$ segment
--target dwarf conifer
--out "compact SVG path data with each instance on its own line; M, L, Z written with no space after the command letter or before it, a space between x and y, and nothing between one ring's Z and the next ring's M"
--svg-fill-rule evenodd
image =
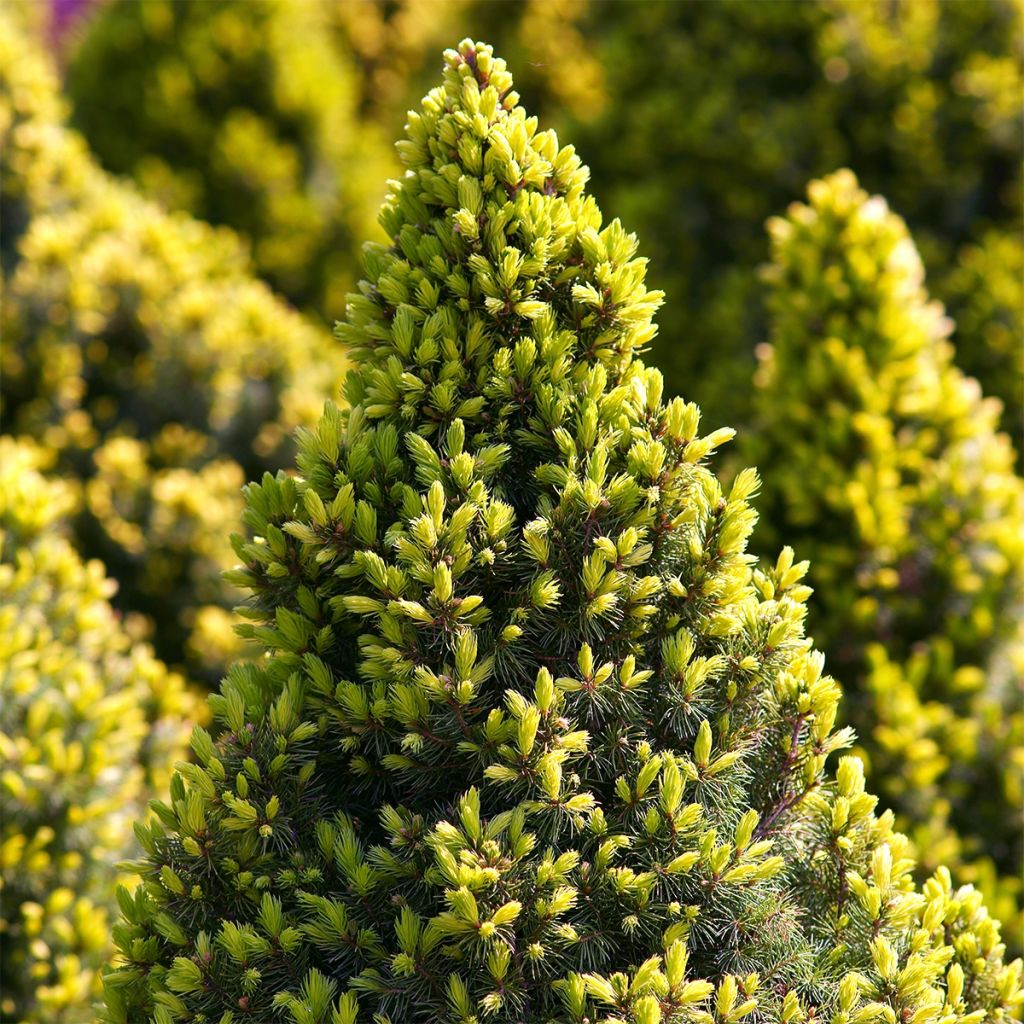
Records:
M0 173L2 192L4 300L1 311L0 392L5 430L36 437L51 455L51 468L78 485L74 540L86 557L100 557L121 586L115 600L121 611L141 613L155 623L154 639L161 657L213 682L222 674L226 652L236 648L228 620L234 595L218 578L233 558L228 537L242 511L240 488L249 477L290 463L294 426L311 418L343 377L343 358L326 333L305 322L253 277L243 248L233 234L163 210L99 168L76 133L67 129L53 69L6 9L0 12Z
M840 690L803 634L805 568L786 551L769 570L756 572L746 549L757 477L747 470L725 491L705 463L733 432L700 433L697 406L663 395L661 374L640 362L661 296L644 287L645 262L619 221L603 222L578 155L523 111L506 67L487 46L466 41L445 54L444 80L411 116L399 151L406 168L380 213L389 242L365 249L366 276L338 331L355 358L343 410L329 403L318 425L300 434L299 477L269 476L248 488L248 540L239 539L237 581L251 589L249 632L268 656L234 667L211 703L224 734L194 733L195 763L181 765L135 865L144 878L116 932L120 966L107 977L106 1021L344 1024L738 1021L955 1022L1008 1019L1020 1004L1019 965L1004 966L998 929L971 888L957 889L941 870L918 891L891 813L877 815L856 757L825 763L851 741L835 724Z
M769 223L774 258L769 269L772 345L763 347L755 397L758 414L745 454L765 472L762 506L767 544L784 537L812 562L811 630L846 686L846 711L866 752L871 784L902 817L928 863L968 864L1019 936L1024 730L1021 682L1024 677L1024 483L1014 472L1015 455L1007 437L996 430L1001 407L953 365L952 324L924 288L923 266L903 222L880 197L868 197L848 170L810 184L808 201Z

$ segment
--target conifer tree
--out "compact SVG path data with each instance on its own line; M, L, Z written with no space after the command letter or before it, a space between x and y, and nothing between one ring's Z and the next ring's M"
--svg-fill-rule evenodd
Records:
M783 537L812 562L811 632L846 685L846 711L868 756L869 780L888 805L900 812L927 863L980 861L968 873L984 885L1014 936L1020 934L1024 756L1024 483L1014 472L1015 455L1006 436L998 433L999 403L983 397L979 385L952 365L951 323L940 305L928 299L921 262L903 222L880 197L869 198L848 170L810 185L807 200L770 222L773 259L768 271L772 320L771 345L763 348L755 398L758 415L744 454L765 473L763 551Z
M0 390L5 430L37 438L52 456L50 467L69 483L79 481L74 540L86 557L100 557L121 585L114 601L122 612L141 613L156 624L154 639L161 657L212 683L223 673L223 657L237 646L229 624L234 594L218 578L233 558L228 537L242 511L240 490L246 479L291 462L293 427L309 419L342 378L344 362L338 347L253 279L243 247L231 232L167 213L97 167L77 134L67 129L53 70L7 11L0 11L0 176L2 187L4 301L1 310Z
M73 500L66 486L39 475L40 451L6 437L0 439L0 760L0 1020L40 1024L83 1024L90 1019L90 1004L100 993L99 969L111 953L109 923L119 877L115 865L131 851L131 821L144 813L147 799L167 789L169 760L184 754L188 733L184 720L196 713L181 681L124 632L108 602L112 587L98 562L83 563L60 530L61 518Z
M636 240L616 220L604 225L578 155L524 112L503 61L470 40L445 53L444 80L411 116L399 151L406 168L380 213L389 243L365 249L366 276L338 332L354 354L344 410L328 403L318 424L300 435L299 477L268 475L250 488L237 580L252 591L249 631L268 657L234 667L211 702L224 734L193 733L194 764L181 764L134 866L144 877L116 931L120 965L106 978L106 1021L332 1024L752 1021L957 1022L1012 1019L1021 1004L1020 964L1004 965L998 927L971 888L955 888L943 869L917 891L903 839L864 788L860 762L850 755L825 768L851 737L834 729L840 690L803 634L806 567L785 551L770 569L756 572L746 549L757 477L747 470L725 492L705 461L733 432L700 433L697 407L663 395L661 374L640 362L661 296L646 289Z

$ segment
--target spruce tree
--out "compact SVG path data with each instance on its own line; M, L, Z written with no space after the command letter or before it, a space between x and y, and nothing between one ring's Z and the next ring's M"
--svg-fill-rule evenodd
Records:
M120 965L106 977L105 1021L281 1021L303 1024L474 1022L888 1021L1010 1020L1021 1006L1020 964L1004 965L998 928L971 887L956 889L943 869L917 891L905 840L867 792L856 757L825 766L852 738L835 726L840 690L803 634L806 567L787 550L763 572L746 552L757 476L745 470L725 492L705 461L733 432L700 433L697 406L663 394L661 374L640 362L661 296L646 289L636 240L616 220L604 225L579 157L520 107L510 74L488 46L465 41L445 54L444 83L425 98L398 147L406 168L380 213L389 242L365 249L366 275L338 332L354 354L344 410L328 403L318 424L300 435L299 477L269 475L250 487L237 581L251 589L249 633L267 657L234 667L210 703L224 732L194 731L195 763L181 764L152 827L140 828L142 887L123 900L127 919L116 929Z
M74 501L66 484L44 479L37 467L46 456L33 446L0 437L0 760L0 1020L38 1024L85 1024L100 990L100 969L112 951L110 925L118 879L117 863L131 852L131 819L144 814L147 800L167 789L169 761L185 753L189 731L185 724L197 711L181 680L126 634L108 602L113 586L98 562L83 563L63 533L62 518Z
M1014 470L1015 455L1007 437L996 430L1001 407L953 365L952 324L925 289L923 266L903 221L879 197L868 197L850 171L842 171L810 185L807 200L770 222L773 260L767 271L772 319L771 345L762 348L755 400L758 415L743 453L765 473L763 551L783 537L812 562L811 631L846 684L846 711L868 756L869 780L918 840L925 860L969 863L1021 945L1022 781L1024 769L1024 619L1024 483Z
M0 310L0 394L5 430L37 438L52 456L50 468L76 487L75 542L85 557L100 557L121 585L115 599L118 609L151 620L159 656L213 685L223 672L226 653L238 650L229 622L234 594L218 577L233 561L229 535L242 512L241 487L252 476L287 465L294 459L293 428L313 417L344 376L343 355L327 334L302 319L253 277L244 248L233 234L163 210L99 168L76 132L68 130L53 68L6 9L0 11L0 176L2 191L4 301Z

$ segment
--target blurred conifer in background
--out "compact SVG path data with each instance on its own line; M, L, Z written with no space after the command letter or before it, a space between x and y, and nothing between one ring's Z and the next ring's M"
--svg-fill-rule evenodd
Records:
M238 648L228 622L235 595L219 576L233 561L227 538L241 516L241 488L246 479L288 463L293 435L337 389L344 372L343 355L327 333L301 318L252 277L244 249L232 232L164 211L97 167L78 134L67 129L52 69L8 16L0 24L0 171L3 187L3 346L0 387L5 431L32 435L46 449L48 468L79 487L74 534L85 557L101 557L120 584L116 602L124 612L140 612L154 624L158 653L173 664L186 664L194 676L216 683L226 654Z
M810 184L808 200L770 223L773 260L767 272L772 343L761 348L754 416L742 453L763 472L761 547L768 556L783 539L811 561L810 629L846 690L846 712L868 756L869 781L910 832L926 865L976 866L965 873L984 888L1012 936L1020 935L1024 804L1024 481L1014 473L1014 453L1007 436L997 432L999 407L953 365L952 323L924 289L922 264L903 222L880 197L868 197L848 170Z
M200 710L188 695L181 678L171 673L123 630L108 600L115 587L98 562L83 562L64 534L62 519L75 501L69 488L38 473L41 453L30 445L0 437L0 757L3 763L0 786L0 1019L38 1024L83 1024L99 991L99 970L112 952L110 930L117 878L116 864L134 850L133 819L145 819L147 801L166 790L173 761L184 755L190 724Z

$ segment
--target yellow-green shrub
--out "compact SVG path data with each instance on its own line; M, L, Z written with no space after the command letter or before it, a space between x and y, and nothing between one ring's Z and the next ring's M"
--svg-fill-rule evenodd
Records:
M44 479L37 468L41 453L30 445L0 438L0 744L2 811L0 858L0 1016L4 1020L67 1024L90 1021L89 1003L98 993L98 970L110 953L109 916L119 878L115 864L132 851L132 821L144 813L147 799L165 788L173 758L183 756L190 726L183 719L193 709L182 682L125 632L107 601L115 586L97 561L84 563L57 527L75 500L66 485Z
M868 756L871 782L911 828L925 864L990 860L1003 877L996 886L991 866L977 865L963 873L992 888L993 909L1003 915L1012 936L1019 934L1024 696L1024 482L1014 474L1014 453L1007 437L996 432L999 407L952 364L951 322L924 290L922 265L904 224L879 197L869 198L848 170L811 184L808 203L769 223L773 258L768 274L772 343L761 350L755 397L757 417L744 455L763 470L764 552L782 536L812 562L810 581L815 589L808 626L847 688L847 713Z
M251 630L267 657L232 668L210 706L223 727L219 740L197 728L194 763L183 765L141 837L140 885L115 931L120 956L105 980L105 1022L375 1024L810 1024L1008 1024L1021 1014L1020 962L1006 963L998 927L969 886L955 889L945 868L916 890L906 841L867 791L857 757L825 763L851 741L835 721L841 691L803 631L807 589L786 557L762 573L746 551L758 478L749 470L724 490L708 458L734 431L700 432L697 406L665 394L662 375L639 360L662 295L647 289L636 237L600 214L578 155L520 107L510 73L488 46L467 40L445 54L444 78L411 116L399 148L409 173L392 185L381 216L394 243L367 249L366 275L338 331L353 347L346 408L328 404L317 426L301 433L298 478L268 475L250 487L237 579L253 593Z
M96 167L77 135L64 127L52 73L8 20L0 24L0 132L5 230L2 389L4 418L16 431L33 434L55 457L55 470L83 484L76 536L84 553L101 557L121 584L117 605L149 615L157 624L156 641L161 657L215 677L223 653L234 645L230 631L220 628L234 596L218 575L233 560L226 538L241 514L240 488L245 479L288 462L294 426L309 420L341 380L340 349L253 279L236 237L181 215L169 215Z

